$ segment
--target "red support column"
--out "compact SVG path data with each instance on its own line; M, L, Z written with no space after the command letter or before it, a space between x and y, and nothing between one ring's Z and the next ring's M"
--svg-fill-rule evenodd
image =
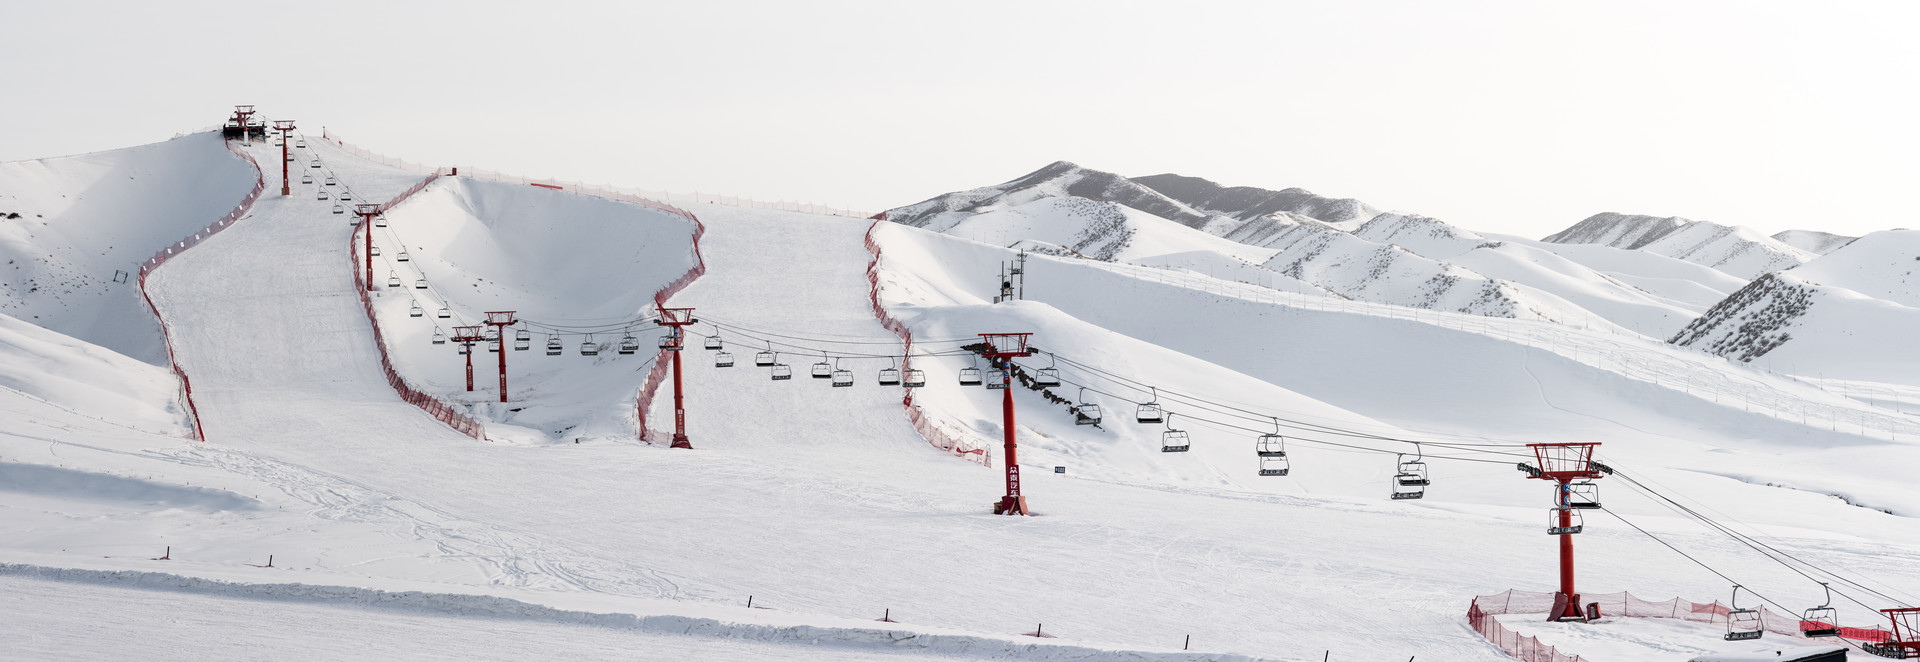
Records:
M986 356L1002 370L1003 399L1002 397L1006 493L994 508L995 514L1020 515L1030 514L1024 497L1021 492L1015 424L1015 407L1012 392L1012 358L1031 355L1032 351L1028 344L1029 333L981 334L987 349Z
M1528 444L1535 453L1538 467L1520 463L1519 468L1531 478L1551 481L1555 490L1553 527L1548 533L1558 535L1559 589L1555 597L1554 611L1549 613L1549 620L1586 620L1575 585L1575 563L1572 536L1578 529L1573 528L1574 506L1570 482L1576 480L1589 481L1603 477L1612 470L1592 461L1592 453L1599 444L1591 442Z
M472 350L474 342L484 342L484 335L481 326L475 325L471 326L455 326L452 340L463 344L466 362L466 390L470 392L474 391L472 356Z
M499 379L499 394L500 402L504 403L508 401L508 395L506 365L506 356L508 349L505 329L516 322L513 311L491 311L486 313L488 318L486 324L495 327L499 345L499 357L498 361Z
M669 342L662 345L661 350L671 353L673 380L673 397L675 421L675 429L670 448L692 449L690 441L686 433L685 422L684 396L680 355L684 345L684 327L698 322L692 315L694 308L661 308L659 324L670 328ZM643 411L641 425L645 424Z
M380 205L374 204L357 204L355 208L356 214L362 216L362 228L364 235L363 255L365 262L365 271L366 285L369 292L377 290L373 277L372 242L371 237L374 225L374 217L380 213Z
M282 142L283 152L281 161L283 178L282 196L290 196L290 182L288 166L289 161L290 133L295 127L293 120L274 120L275 128L282 133Z
M1575 572L1572 533L1559 534L1560 592L1568 597L1565 613L1556 615L1560 618L1584 618L1579 596L1575 589ZM1558 514L1558 524L1564 530L1572 526L1572 510L1566 506L1569 502L1567 482L1557 480L1556 487L1559 491L1558 500L1562 507Z

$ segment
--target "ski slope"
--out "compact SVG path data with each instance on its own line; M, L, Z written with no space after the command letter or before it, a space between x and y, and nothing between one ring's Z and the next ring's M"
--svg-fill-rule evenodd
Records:
M31 650L123 655L135 641L156 641L155 657L203 647L253 656L245 615L320 623L336 640L287 633L271 648L345 657L389 652L353 644L355 637L391 643L405 656L550 652L588 657L882 659L911 655L974 659L1508 659L1463 625L1471 597L1511 588L1550 589L1554 540L1542 531L1548 491L1513 470L1517 442L1599 440L1606 460L1637 479L1780 545L1910 593L1920 578L1920 538L1904 468L1920 460L1902 414L1629 334L1335 300L1181 270L1038 255L1029 259L1025 301L993 304L1006 245L835 216L698 204L707 272L667 303L697 309L682 363L691 451L633 440L632 399L651 352L598 359L509 350L510 380L527 391L499 409L484 388L467 397L451 346L424 341L437 317L408 317L417 289L378 290L380 323L402 372L484 417L493 443L463 436L402 401L388 385L352 280L349 218L315 197L323 183L261 198L248 217L155 270L147 282L194 387L208 442L185 442L168 422L166 373L129 366L83 341L0 324L17 357L51 357L70 383L26 384L0 394L0 518L10 531L0 562L134 576L168 591L164 600L84 572L65 579L0 575L0 585L36 607L5 612L36 627ZM638 206L526 186L445 177L388 214L382 257L399 246L461 319L506 306L546 320L625 320L644 312L655 289L688 267L687 224ZM1818 588L1610 477L1608 511L1590 513L1579 547L1583 591L1710 597L1726 584L1634 530L1628 521L1790 604L1817 603ZM1029 519L987 514L1002 492L999 393L955 385L975 333L1027 330L1109 414L1100 427L1078 426L1064 407L1024 387L1015 391ZM928 384L913 395L936 426L987 447L986 464L931 446L907 420L900 389L874 383L903 349L870 306L868 231L882 249L875 271L881 306L911 327ZM712 623L690 635L491 616L464 597L427 610L371 608L389 596L486 596L540 609ZM422 180L310 138L296 166L316 158L357 201L384 201ZM1207 423L1201 405L1238 407L1283 416L1295 470L1285 478L1255 476L1252 441L1265 422ZM1436 482L1419 502L1385 499L1397 455L1415 448L1389 439L1421 439ZM1159 428L1125 420L1149 384L1195 439L1190 453L1160 453ZM127 636L84 638L67 619L97 601L126 607ZM1677 659L1666 634L1607 643L1592 659ZM1793 420L1807 412L1884 417L1886 437ZM141 618L182 603L206 614L161 633ZM752 361L760 350L776 351L796 376L779 382ZM670 385L645 414L656 430L672 427ZM850 389L809 376L816 361L854 373ZM720 369L702 341L715 333L736 363ZM130 422L104 414L128 401L151 410ZM291 601L275 594L290 583L327 588ZM493 357L480 349L475 375L488 386ZM954 647L897 648L951 635ZM901 623L860 631L888 609ZM1042 624L1052 646L1023 646Z

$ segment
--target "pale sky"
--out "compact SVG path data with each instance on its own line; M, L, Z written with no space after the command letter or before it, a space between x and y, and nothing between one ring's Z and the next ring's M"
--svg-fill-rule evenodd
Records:
M1436 217L1479 231L1545 236L1598 211L1677 215L1774 231L1797 227L1850 234L1919 225L1906 195L1920 175L1919 3L1605 2L710 2L0 2L0 160L10 161L132 146L215 124L242 102L317 134L323 125L363 147L414 161L646 188L808 201L874 211L1013 178L1059 159L1131 176L1175 172L1233 185L1300 188Z

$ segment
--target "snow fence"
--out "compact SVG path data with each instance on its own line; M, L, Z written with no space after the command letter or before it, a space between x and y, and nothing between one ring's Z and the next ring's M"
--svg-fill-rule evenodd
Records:
M204 441L205 437L193 398L190 379L177 362L171 340L170 327L147 293L146 282L149 274L174 256L206 240L245 216L264 189L264 175L256 160L231 141L226 141L225 145L229 151L249 164L256 173L256 181L251 190L236 207L219 220L197 232L161 250L139 267L137 283L143 299L159 323L170 366L181 384L182 396L191 428L189 438Z
M962 458L978 462L984 465L990 464L989 447L965 436L950 434L935 423L914 401L912 388L903 385L903 407L916 432L932 445ZM903 375L911 369L912 335L910 329L888 313L880 302L879 263L881 248L874 238L874 232L886 221L882 220L870 225L863 241L871 256L866 273L870 288L869 295L872 311L882 325L901 339L904 346L900 369Z
M1584 662L1582 657L1565 655L1531 637L1524 637L1506 628L1492 616L1508 614L1547 614L1553 610L1556 593L1509 590L1501 593L1476 597L1470 606L1467 617L1470 626L1508 655L1527 662ZM1602 617L1666 618L1706 624L1726 624L1731 608L1718 602L1696 603L1675 598L1663 601L1647 601L1623 592L1581 595L1582 603L1597 604ZM1779 635L1805 639L1801 632L1803 621L1796 616L1784 616L1761 606L1759 610L1764 630ZM1841 638L1877 644L1891 638L1890 631L1868 628L1841 628Z

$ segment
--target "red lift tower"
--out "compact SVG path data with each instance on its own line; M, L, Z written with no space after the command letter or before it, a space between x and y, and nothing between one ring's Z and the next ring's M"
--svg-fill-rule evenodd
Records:
M508 393L506 367L507 343L506 327L516 323L514 316L515 311L488 311L486 325L495 327L495 334L498 339L499 392L500 402L504 403L508 401Z
M660 308L659 325L670 327L670 335L662 340L660 347L661 351L671 353L672 357L673 385L674 389L675 431L671 444L671 448L682 448L691 449L691 444L685 432L685 418L681 366L681 350L684 345L683 327L698 322L693 316L693 308ZM641 425L646 425L643 419Z
M290 183L288 165L291 159L289 152L291 140L290 131L296 128L293 120L274 120L274 128L282 133L283 158L281 159L283 175L283 187L282 192L283 196L290 196Z
M1559 537L1560 588L1555 597L1555 608L1548 619L1557 621L1586 620L1575 585L1574 557L1572 535L1580 533L1583 527L1575 521L1579 518L1576 510L1599 507L1598 497L1591 480L1602 478L1610 469L1592 461L1592 454L1597 442L1529 444L1536 456L1538 466L1521 463L1518 467L1532 478L1552 481L1555 486L1555 506L1550 512L1548 533Z
M471 326L455 326L451 340L462 344L461 353L465 355L466 361L466 390L470 392L474 391L473 378L472 352L473 344L484 341L483 327L479 325Z
M235 105L235 115L240 126L241 133L243 144L250 144L250 135L249 118L254 112L255 105L247 104L245 105Z
M1011 385L1012 379L1011 358L1029 356L1033 353L1027 342L1032 333L995 333L991 334L980 334L988 348L986 354L992 363L1001 369L1002 384L1003 429L1005 444L1004 464L1005 468L1006 495L995 505L994 513L1009 515L1030 515L1024 496L1021 493L1015 429L1015 411Z
M355 205L355 213L363 217L362 228L365 239L363 250L363 254L365 258L365 274L368 291L375 291L376 287L373 278L372 241L371 237L374 225L374 217L380 213L380 205L364 203Z

